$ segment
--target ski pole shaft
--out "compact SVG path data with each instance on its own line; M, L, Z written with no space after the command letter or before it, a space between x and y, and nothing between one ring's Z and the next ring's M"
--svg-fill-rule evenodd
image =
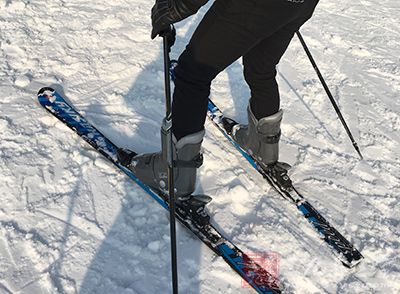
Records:
M170 233L171 253L172 283L173 293L178 294L178 279L177 256L176 228L175 209L174 173L173 160L172 124L172 115L170 77L169 71L170 65L170 59L169 54L171 47L174 43L170 41L175 39L175 30L172 25L170 31L163 34L164 69L165 90L166 104L166 116L163 125L163 131L167 131L167 142L168 182L169 199L170 217Z
M359 155L362 160L364 158L363 157L357 143L354 138L341 112L332 94L329 89L314 59L303 38L300 32L298 31L297 30L296 34L312 65L320 81L336 112L351 141L353 145L353 146Z

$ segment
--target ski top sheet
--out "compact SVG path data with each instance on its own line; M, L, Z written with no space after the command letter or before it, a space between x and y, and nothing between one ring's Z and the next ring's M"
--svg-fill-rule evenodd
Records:
M310 222L323 239L333 250L335 254L345 266L351 268L358 264L363 258L362 254L341 234L316 210L292 184L291 180L284 169L279 170L269 169L265 169L259 165L255 159L238 145L234 140L230 132L233 126L238 123L230 119L225 117L221 110L209 99L208 104L208 117L243 156L268 182L282 197L288 200L298 208L306 219Z
M142 182L128 169L119 163L117 159L117 153L118 147L113 143L91 124L80 114L58 93L52 88L47 87L41 89L38 93L38 99L40 104L57 118L74 131L95 149L140 186L146 192L163 207L168 210L169 208L166 195L159 195ZM177 219L209 247L216 254L222 257L256 292L265 294L282 293L278 278L263 268L236 246L226 238L211 224L201 228L196 226L177 208L176 215Z

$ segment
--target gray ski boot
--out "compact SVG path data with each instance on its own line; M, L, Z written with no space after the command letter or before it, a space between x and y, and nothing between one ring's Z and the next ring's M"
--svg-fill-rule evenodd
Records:
M202 166L203 158L200 152L201 145L205 132L204 130L186 136L177 141L173 135L173 156L175 164L174 173L175 191L177 199L184 197L193 193L195 189L197 168ZM157 153L141 154L137 155L133 152L126 149L122 149L118 150L118 158L122 165L127 167L144 183L152 188L165 194L168 194L167 163L167 134L162 127L161 135L162 150Z
M257 120L251 110L250 103L247 108L248 116L248 125L236 124L232 129L232 136L236 142L256 160L262 167L266 168L277 163L279 158L279 142L281 134L280 126L283 114L283 110L279 110L276 114Z

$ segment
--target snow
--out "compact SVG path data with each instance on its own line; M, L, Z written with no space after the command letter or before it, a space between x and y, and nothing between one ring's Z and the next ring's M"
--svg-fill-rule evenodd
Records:
M48 114L35 100L39 87L54 85L98 128L118 145L142 152L159 150L159 126L164 113L161 42L149 38L151 27L149 15L153 1L103 1L2 0L0 4L0 282L0 293L170 293L169 215L144 192L111 165L66 127ZM281 159L292 165L291 176L296 185L330 222L362 251L366 259L355 269L345 269L294 206L284 202L238 154L209 122L203 147L205 160L199 171L197 192L215 197L208 207L214 224L246 252L279 252L281 281L288 293L400 293L400 144L400 102L399 21L400 3L394 0L359 0L351 2L340 0L335 2L321 1L312 20L302 28L302 32L365 157L360 161L327 98L299 42L295 38L278 67L284 115ZM178 244L180 287L182 293L254 293L250 288L243 288L240 278L225 263L182 227L178 226ZM213 84L212 99L229 115L242 122L246 121L246 107L249 91L243 80L240 60L220 75ZM178 38L171 56L178 57L207 8L200 13L177 26Z

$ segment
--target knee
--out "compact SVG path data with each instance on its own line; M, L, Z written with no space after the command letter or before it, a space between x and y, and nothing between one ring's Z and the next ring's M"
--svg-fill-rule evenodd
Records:
M178 85L182 83L186 84L190 84L191 87L200 88L209 87L212 81L218 73L217 69L203 61L200 61L190 49L186 49L180 56L178 61L178 65L175 69L176 83Z

